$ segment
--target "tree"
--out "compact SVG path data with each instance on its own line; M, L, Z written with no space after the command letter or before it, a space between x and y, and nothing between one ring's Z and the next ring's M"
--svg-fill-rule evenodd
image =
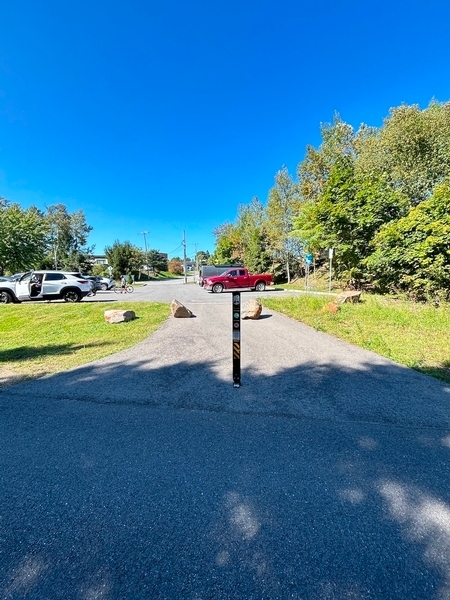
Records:
M321 124L320 129L321 130L322 142L318 150L308 144L304 160L297 166L297 174L299 182L299 190L301 197L304 201L309 201L317 199L321 194L325 187L332 169L337 160L345 156L354 158L355 154L355 137L353 127L342 120L337 112L335 114L332 123Z
M284 265L288 282L290 283L292 270L294 263L298 264L298 259L302 251L302 244L298 237L291 235L294 228L293 221L300 209L301 203L298 188L289 174L288 169L284 167L275 175L275 186L270 190L266 210L266 217L264 223L264 229L267 235L267 244L273 258L280 261Z
M235 244L237 259L241 262L251 271L258 273L264 272L268 268L272 261L267 246L267 236L264 228L265 218L265 211L264 207L258 198L254 197L248 205L240 205L238 208L238 214L235 229Z
M43 213L33 206L27 209L22 209L18 203L11 204L8 200L0 197L0 275L6 271L13 273L38 267L46 251L48 229Z
M210 258L209 263L212 264L235 264L238 260L238 238L236 228L232 223L227 222L214 229L213 233L216 238L216 246L214 251Z
M49 248L46 256L40 265L44 268L48 268L72 270L85 270L90 266L89 257L92 253L93 247L86 247L88 236L93 227L88 225L83 210L78 210L70 214L64 204L57 204L48 207L45 217L48 225L49 233Z
M381 291L401 291L407 293L416 300L439 299L450 300L450 179L436 186L432 196L411 209L407 215L384 225L376 235L373 244L374 250L366 262L367 266L373 277L375 283Z
M380 129L363 127L357 135L355 143L358 155L356 163L357 174L384 176L393 189L400 190L409 200L411 205L415 205L431 196L435 185L443 181L449 175L450 155L450 102L444 103L432 101L428 107L422 111L418 105L402 105L391 110Z
M295 232L303 242L308 251L315 252L328 248L335 248L335 274L351 284L359 288L365 279L365 260L372 252L372 240L382 225L407 213L409 201L399 192L394 190L380 179L358 181L355 176L354 162L350 156L344 156L335 162L323 191L318 199L306 202L295 222L297 228Z
M112 245L105 248L105 254L108 260L109 265L111 265L113 269L113 275L115 279L119 279L122 275L129 274L134 271L139 271L144 263L145 259L144 254L138 247L134 246L128 241L121 243L118 239Z
M211 255L210 255L209 251L205 251L199 250L196 254L194 259L196 263L197 266L201 266L203 264L207 264L210 260Z
M173 274L181 275L184 271L182 261L174 258L169 261L168 266L168 271Z
M164 255L160 251L156 249L152 249L148 251L148 265L153 269L155 273L168 270L168 262Z

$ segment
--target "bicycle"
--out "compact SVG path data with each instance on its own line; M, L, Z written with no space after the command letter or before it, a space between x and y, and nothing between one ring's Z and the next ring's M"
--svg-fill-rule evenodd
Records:
M134 287L131 285L127 285L124 287L119 286L115 286L111 289L117 294L124 293L131 293L134 291Z

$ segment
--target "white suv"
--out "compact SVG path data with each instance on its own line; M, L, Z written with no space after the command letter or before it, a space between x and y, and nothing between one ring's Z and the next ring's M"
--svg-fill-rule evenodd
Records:
M91 291L91 285L82 275L60 271L40 270L42 271L31 271L24 274L16 281L0 282L0 303L19 302L30 300L47 300L62 299L67 302L78 302Z

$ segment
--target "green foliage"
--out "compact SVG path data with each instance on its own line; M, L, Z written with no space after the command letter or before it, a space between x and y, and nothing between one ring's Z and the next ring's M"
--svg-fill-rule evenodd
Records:
M399 192L394 191L381 180L373 180L357 181L355 177L353 157L346 156L336 160L321 195L315 201L311 200L304 205L296 222L296 233L304 242L307 249L312 252L317 252L325 248L335 248L334 264L336 277L345 279L353 286L360 287L365 278L364 269L364 261L372 251L371 242L375 234L383 224L407 212L407 202Z
M298 182L294 182L285 167L276 174L274 187L270 190L266 208L255 197L249 205L239 205L236 222L224 224L216 230L216 248L211 261L227 263L238 260L252 270L265 270L269 264L278 269L282 263L289 281L291 267L300 253L311 252L318 257L327 255L327 248L335 248L333 263L336 277L355 287L375 284L381 289L400 289L417 298L448 297L447 220L430 215L446 193L439 185L450 178L450 103L433 102L423 111L416 105L393 108L379 129L362 124L357 133L336 114L332 122L321 126L322 142L318 148L307 146L305 158L297 167ZM416 213L412 207L421 207Z
M355 152L355 139L353 128L342 120L336 112L332 123L322 124L321 126L322 144L318 150L311 146L307 146L305 159L298 165L297 172L299 183L299 190L302 199L306 201L316 200L321 195L328 180L329 175L334 166L335 162L343 157L348 156L353 157Z
M0 198L0 274L6 271L13 273L27 270L38 266L45 253L47 241L48 228L43 213L33 206L27 209L22 209L18 203L11 204L7 199Z
M264 227L265 212L262 204L256 196L248 205L239 205L236 224L226 223L213 230L216 237L216 248L209 261L212 264L244 264L250 271L257 272L265 271L271 263L270 255L267 246L267 238Z
M356 169L364 178L375 174L384 176L393 189L400 190L409 200L412 206L430 197L435 185L441 182L449 175L450 155L450 102L444 103L432 101L427 109L423 110L417 105L408 106L404 105L391 109L389 115L379 129L363 127L357 135L357 154Z
M93 247L86 247L88 236L93 227L88 225L83 210L78 210L70 214L64 204L57 204L48 207L45 217L47 224L49 233L48 240L48 250L46 255L41 262L41 268L47 268L86 271L90 266L89 257L92 253Z
M264 225L265 214L263 205L257 197L254 197L249 205L240 205L238 208L238 215L236 224L237 252L237 260L243 264L251 271L256 273L260 272L264 272L271 263L270 256L267 247L267 240Z
M263 227L267 237L267 246L273 260L281 262L289 284L292 271L298 271L299 259L303 252L303 245L299 238L292 236L293 224L293 219L299 211L301 205L298 186L293 180L285 166L275 175L275 185L269 192Z
M90 272L91 272L93 276L104 276L108 277L109 276L109 272L106 264L95 264L91 267Z
M142 251L138 247L134 246L128 241L121 243L118 239L112 245L105 248L105 254L108 260L109 265L111 265L113 269L113 277L118 280L122 275L130 273L133 271L140 271L145 259Z
M201 266L203 264L208 264L210 260L211 255L210 255L209 251L205 251L199 250L196 254L194 259L197 265Z
M159 250L152 249L147 252L147 260L148 266L152 268L155 273L168 270L168 262L164 255L161 254Z
M375 283L382 291L393 291L397 290L408 293L412 297L418 300L430 299L437 301L450 298L450 181L437 185L432 196L411 209L406 216L386 224L375 237L373 244L375 250L365 263L372 274Z
M213 232L216 237L216 247L208 262L211 264L233 264L237 259L237 248L238 244L237 239L237 233L236 228L233 224L226 222L216 228Z

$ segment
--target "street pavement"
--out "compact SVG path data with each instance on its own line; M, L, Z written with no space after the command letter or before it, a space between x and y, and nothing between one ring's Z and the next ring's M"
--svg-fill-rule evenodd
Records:
M190 599L450 599L450 386L324 334L267 309L257 321L242 320L242 386L232 387L231 294L211 295L194 284L175 281L138 287L128 301L180 301L194 312L193 319L169 319L159 330L131 349L61 374L15 385L0 391L0 599ZM90 302L124 298L100 291ZM243 301L263 294L242 293ZM285 295L283 291L268 290L265 295Z

